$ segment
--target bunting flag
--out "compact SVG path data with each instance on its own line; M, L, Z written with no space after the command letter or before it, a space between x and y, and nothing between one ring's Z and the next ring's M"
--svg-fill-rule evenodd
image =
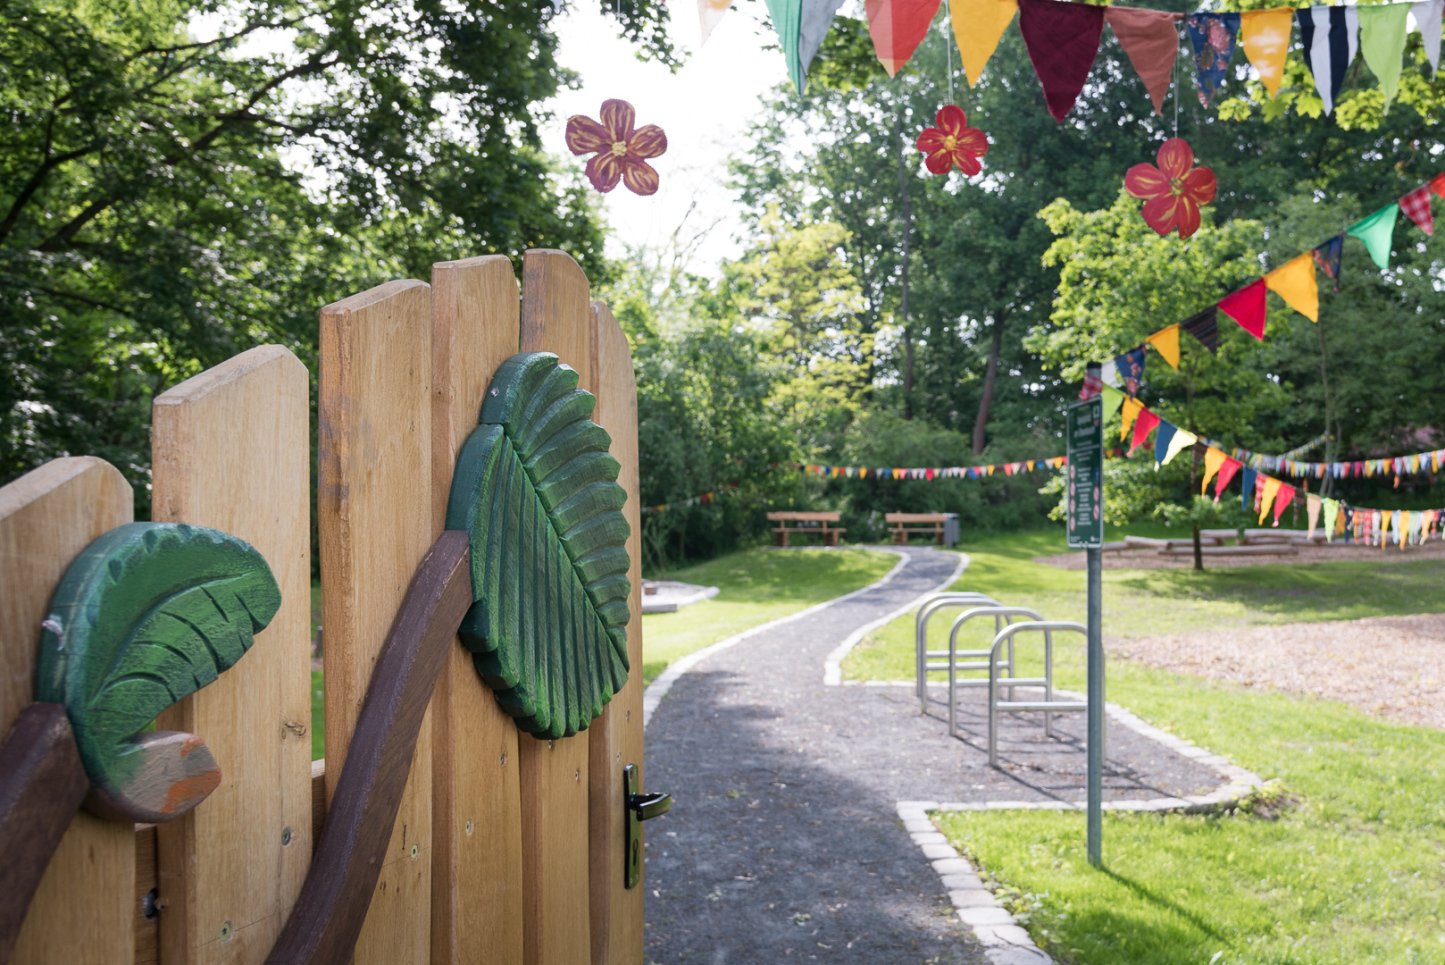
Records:
M732 0L697 0L697 5L700 23L701 33L700 44L705 44L714 28L731 6Z
M1280 296L1290 307L1314 322L1318 321L1319 302L1314 260L1312 254L1301 254L1265 276L1266 286Z
M1173 439L1178 432L1178 427L1166 421L1160 420L1155 437L1155 450L1154 454L1156 471L1165 463L1168 452Z
M1340 277L1344 235L1340 234L1313 249L1311 253L1319 270L1333 282L1333 291L1337 294L1340 290Z
M1241 14L1239 39L1248 60L1254 66L1271 98L1277 96L1290 43L1291 31L1294 20L1294 8L1285 7L1274 9L1248 11Z
M1162 115L1162 104L1170 86L1179 48L1179 23L1183 18L1182 14L1133 7L1111 6L1106 8L1105 18L1150 96L1156 114Z
M1388 268L1394 228L1400 206L1397 201L1382 208L1349 228L1347 233L1357 238L1363 242L1377 266L1381 269Z
M1180 324L1180 328L1200 341L1202 345L1212 353L1217 353L1219 345L1219 334L1217 324L1217 306L1211 306L1186 320Z
M1397 537L1396 543L1403 550L1407 542L1406 538L1411 524L1411 513L1405 509L1397 512L1395 517L1396 523L1395 529Z
M1042 87L1049 112L1058 121L1062 121L1072 108L1085 83L1098 51L1104 20L1105 7L1046 0L1018 0L1020 14L1019 27L1029 56Z
M1422 37L1422 44L1432 71L1438 74L1440 57L1442 33L1442 11L1445 11L1445 0L1423 0L1412 5L1411 10Z
M1162 421L1158 415L1141 406L1133 425L1133 432L1129 449L1127 454L1130 455L1147 441L1149 435Z
M1241 22L1240 13L1196 13L1187 18L1186 23L1196 62L1198 93L1201 103L1207 108L1216 95L1228 72Z
M1433 235L1432 191L1430 185L1421 185L1399 199L1400 210L1418 227L1427 235Z
M1346 72L1355 56L1358 30L1358 8L1353 6L1317 6L1297 10L1306 60L1323 103L1325 115L1331 113L1342 86Z
M1280 484L1274 505L1274 519L1273 526L1278 527L1282 515L1285 509L1293 500L1296 494L1296 489L1286 484Z
M1262 476L1261 495L1259 503L1259 509L1258 524L1263 523L1283 485L1280 480L1267 476Z
M1240 476L1242 483L1242 490L1241 497L1243 511L1247 513L1253 511L1256 479L1257 475L1254 470L1246 467L1240 470Z
M1361 52L1365 61L1378 80L1385 99L1386 112L1397 93L1407 30L1406 18L1411 8L1403 3L1384 3L1358 7Z
M1018 8L1016 0L949 0L950 18L966 78L972 86L978 83L987 62L991 57Z
M1204 459L1204 475L1201 483L1200 494L1204 495L1212 478L1219 472L1227 457L1222 451L1212 446L1206 448Z
M1106 419L1119 409L1125 398L1124 393L1111 386L1103 385L1100 390L1103 400L1103 417Z
M1321 497L1312 493L1306 493L1306 506L1308 529L1307 538L1313 540L1315 530L1318 524L1322 503Z
M1180 355L1179 342L1180 324L1173 324L1148 336L1146 342L1154 347L1171 367L1177 370L1179 366Z
M1375 526L1375 530L1379 535L1379 545L1383 549L1394 513L1393 511L1385 510L1383 511L1377 511L1376 515L1379 516L1379 521Z
M1230 294L1220 301L1217 307L1231 317L1243 328L1259 341L1263 339L1267 321L1266 314L1266 285L1264 279L1259 279L1244 288Z
M1144 409L1143 404L1133 397L1127 397L1123 400L1121 414L1121 430L1120 437L1121 441L1127 437L1131 428L1138 416Z
M1119 376L1130 395L1137 395L1142 381L1145 363L1145 346L1140 346L1118 356L1113 360Z
M876 55L889 75L894 76L911 57L923 39L939 7L941 0L866 0L865 10ZM770 5L776 0L768 0Z
M1327 542L1332 542L1336 531L1337 522L1342 523L1343 519L1339 513L1340 505L1338 501L1333 499L1323 499L1323 513L1324 529Z
M845 0L802 0L802 4L799 35L798 59L805 84L807 73L820 48L837 12Z
M767 7L785 57L789 75L797 91L803 93L805 86L805 79L799 53L802 0L766 0Z
M1163 458L1159 461L1159 465L1166 465L1180 453L1193 447L1198 441L1198 437L1187 430L1176 427L1175 431L1167 443Z
M1100 379L1103 384L1109 386L1118 387L1122 385L1119 375L1116 362L1112 359L1101 364L1100 375Z
M1216 483L1215 503L1219 501L1220 496L1243 466L1240 462L1231 458L1226 458L1220 467Z

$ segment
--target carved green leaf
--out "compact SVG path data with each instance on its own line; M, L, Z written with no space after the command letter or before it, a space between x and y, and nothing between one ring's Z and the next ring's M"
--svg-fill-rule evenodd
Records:
M36 690L37 699L66 705L82 760L107 809L139 819L158 820L175 816L205 797L199 792L215 765L200 739L191 735L140 734L162 710L215 680L251 647L255 634L267 625L280 605L280 591L263 557L246 542L217 531L178 524L134 523L116 528L93 542L73 562L55 591L43 632Z
M480 423L461 450L449 498L446 526L469 533L474 603L459 630L480 674L521 729L542 737L564 737L585 729L627 679L626 629L629 618L628 525L621 511L627 493L616 483L620 466L610 454L611 437L590 419L596 398L577 388L578 375L550 353L526 353L512 357L498 369L482 408Z

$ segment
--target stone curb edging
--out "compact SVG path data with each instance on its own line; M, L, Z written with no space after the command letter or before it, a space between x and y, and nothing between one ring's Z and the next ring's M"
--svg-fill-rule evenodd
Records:
M992 965L1042 965L1054 960L1032 942L1028 934L984 886L973 865L953 848L928 816L928 812L1003 810L1079 810L1083 804L1061 801L993 801L982 803L943 803L928 801L902 801L895 804L899 819L936 871L961 921L974 931ZM1103 802L1104 810L1147 812L1177 811L1187 813L1211 811L1237 801L1264 783L1256 774L1186 740L1154 726L1116 704L1106 702L1106 712L1119 723L1177 753L1214 769L1226 782L1212 792L1203 795ZM1081 695L1055 690L1056 694L1075 700Z
M678 659L671 664L645 689L643 697L643 728L647 727L658 705L679 678L705 659L754 636L790 622L807 617L833 605L886 585L908 564L909 555L895 549L876 546L864 546L859 548L895 554L899 557L898 562L878 581L838 597L825 601L793 614L779 618L738 633Z
M824 686L842 686L841 662L872 631L918 607L925 598L945 590L959 579L971 561L967 553L959 552L960 560L951 575L938 585L884 616L859 627L826 656L824 667Z

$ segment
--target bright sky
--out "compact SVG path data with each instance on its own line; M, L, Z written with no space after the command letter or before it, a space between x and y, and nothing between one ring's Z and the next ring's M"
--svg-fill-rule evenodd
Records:
M660 173L661 187L653 197L637 197L621 185L605 196L609 255L621 255L623 243L662 247L681 224L686 237L714 224L689 266L696 272L711 273L721 259L735 253L734 238L740 225L730 192L723 187L728 161L746 147L741 133L760 112L760 95L788 79L781 51L763 49L773 41L766 22L758 23L763 4L747 4L726 14L702 47L695 0L671 0L671 37L676 48L687 56L685 66L675 75L659 63L638 61L632 46L619 37L615 21L602 15L595 3L569 0L553 24L559 36L558 62L582 75L582 89L565 91L547 105L556 113L555 121L542 131L547 150L571 159L563 141L566 118L579 113L596 119L602 102L610 97L628 101L636 107L638 125L657 123L668 136L668 152L652 162ZM573 158L580 173L587 157Z

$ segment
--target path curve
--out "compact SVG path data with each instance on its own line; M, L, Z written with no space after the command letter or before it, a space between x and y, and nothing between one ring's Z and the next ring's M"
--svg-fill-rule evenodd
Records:
M883 581L733 642L672 678L667 700L655 700L647 738L647 787L675 795L675 811L647 827L647 960L658 963L753 963L785 960L875 963L986 963L983 948L956 916L935 875L896 816L896 801L931 797L959 783L950 740L935 722L919 715L909 688L827 688L818 671L834 648L854 630L954 581L960 555L907 546L902 564Z

